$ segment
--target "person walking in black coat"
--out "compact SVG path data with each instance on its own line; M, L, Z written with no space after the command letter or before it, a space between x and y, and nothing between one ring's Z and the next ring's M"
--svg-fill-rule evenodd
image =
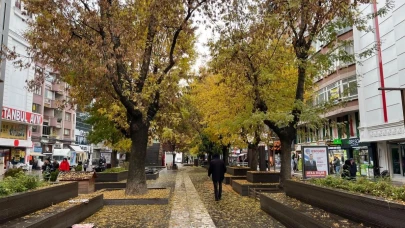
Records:
M350 157L350 177L353 179L357 178L356 177L357 169L357 165L352 157L351 159Z
M213 159L210 163L209 169L208 170L208 174L209 178L212 174L212 179L214 187L215 201L217 201L221 199L222 189L222 182L224 179L224 175L226 171L226 167L224 162L220 159L218 154L213 154Z

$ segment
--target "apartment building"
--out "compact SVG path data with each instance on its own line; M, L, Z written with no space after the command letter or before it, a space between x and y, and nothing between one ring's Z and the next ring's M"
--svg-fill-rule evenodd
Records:
M84 151L86 155L86 159L92 159L93 149L93 145L87 141L87 136L92 129L92 127L90 124L86 123L87 117L88 119L88 114L83 112L77 112L76 115L76 127L74 131L75 137L75 143Z
M56 73L41 69L43 72L45 80L41 86L36 87L33 92L32 111L39 114L43 115L43 125L34 127L32 129L32 140L34 143L34 148L35 152L40 152L46 155L61 156L67 156L68 151L72 150L80 153L84 151L79 148L81 147L74 146L75 138L76 115L75 108L69 104L68 84L57 79Z
M335 155L343 161L350 158L354 158L357 162L360 175L370 175L368 168L368 164L373 161L373 152L376 146L370 143L360 142L360 136L358 128L360 122L359 115L359 105L357 85L357 75L356 70L358 66L353 62L348 63L337 60L329 70L325 72L315 79L316 90L314 100L314 105L319 105L325 102L334 102L338 105L333 109L323 115L328 121L322 128L314 129L309 128L304 124L299 127L296 142L296 151L301 151L301 146L316 145L328 146L330 161ZM353 40L353 31L352 27L348 27L339 31L336 39L348 41ZM317 41L312 45L316 52L326 52L327 48L325 43ZM350 54L354 54L354 49L353 45L347 45L341 48Z
M356 53L363 51L378 44L381 44L374 55L361 59L362 64L356 67L360 77L358 90L359 94L360 124L359 129L361 142L373 143L377 145L375 167L381 167L379 171L388 170L393 180L405 181L405 132L402 105L401 96L399 91L381 91L377 88L384 87L397 87L405 88L405 1L395 1L395 7L384 16L373 18L368 20L368 26L374 29L374 32L365 32L354 29L354 45ZM384 6L384 1L373 2L373 3L361 5L361 10L364 15L375 12Z
M43 121L43 117L41 113L37 113L32 111L33 93L26 90L26 81L34 78L34 69L30 68L19 69L15 67L11 61L2 60L1 69L0 98L2 113L0 139L0 172L3 172L9 162L15 165L27 163L30 158L30 155L34 155L32 139L32 128L41 128ZM25 22L29 16L23 13L15 0L1 0L0 3L1 44L10 48L14 48L18 54L25 55L28 45L22 36L22 32L28 27Z

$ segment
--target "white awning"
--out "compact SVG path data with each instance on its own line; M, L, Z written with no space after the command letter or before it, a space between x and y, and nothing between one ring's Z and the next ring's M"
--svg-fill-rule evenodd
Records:
M79 146L69 145L70 148L77 153L84 153L84 152Z
M53 156L59 156L68 157L68 153L70 152L70 149L54 149L53 152Z
M44 154L37 152L30 152L30 154L28 155L35 156L46 156Z

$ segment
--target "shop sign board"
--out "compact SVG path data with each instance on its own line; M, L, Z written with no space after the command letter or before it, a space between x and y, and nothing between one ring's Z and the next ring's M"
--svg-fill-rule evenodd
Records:
M303 173L303 177L304 179L311 178L322 178L326 177L329 173L329 168L328 147L326 146L303 146L302 149L302 158L304 158Z
M24 123L36 125L41 125L43 121L42 115L41 114L33 113L25 111L15 109L6 107L3 106L2 113L2 119Z
M0 137L2 138L11 139L15 139L26 140L27 138L27 125L14 123L8 122L2 122L1 124L1 128Z

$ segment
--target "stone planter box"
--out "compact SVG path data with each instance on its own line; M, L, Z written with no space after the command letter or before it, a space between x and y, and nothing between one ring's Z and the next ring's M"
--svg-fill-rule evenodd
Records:
M159 178L159 172L155 172L157 173L150 174L146 174L146 180L155 180Z
M96 182L119 182L124 180L127 179L128 175L128 171L121 171L123 172L113 173L104 173L98 172L96 175Z
M246 176L247 181L254 183L279 183L279 181L280 173L276 172L260 171L248 171L247 174L247 178Z
M98 183L95 183L95 191L97 191L103 189L121 189L126 188L126 182L102 182Z
M104 199L104 205L165 205L169 203L169 199L167 198L151 198L145 199L147 198L143 199Z
M226 173L227 173L234 176L245 176L247 175L247 171L248 171L251 169L247 167L227 167Z
M17 228L21 227L40 228L46 227L59 228L63 228L70 227L75 224L79 223L88 217L95 213L103 207L103 194L89 198L89 203L82 203L70 206L63 209L53 210L48 211L43 213L38 216L25 218L21 218L11 221L5 225L10 228L14 227Z
M304 228L308 227L319 228L329 228L311 217L299 212L293 208L292 208L274 200L264 194L260 194L260 205L261 209L270 215L284 225L284 226L294 228Z
M224 181L225 184L232 185L232 180L245 180L246 178L246 176L234 176L227 174L225 174Z
M405 217L405 205L386 201L375 197L356 194L341 190L317 186L301 182L288 180L284 184L284 188L286 195L297 199L304 202L318 207L341 216L357 222L363 223L372 227L404 227Z
M70 182L53 186L27 192L21 193L16 194L2 198L0 198L0 224L22 216L24 216L33 212L67 200L78 196L78 182Z
M233 180L232 183L232 187L234 191L235 191L242 196L248 196L249 194L249 188L262 188L260 189L267 188L272 188L276 189L278 185L269 183L265 184L253 183L247 183L249 184L244 183L244 180Z

